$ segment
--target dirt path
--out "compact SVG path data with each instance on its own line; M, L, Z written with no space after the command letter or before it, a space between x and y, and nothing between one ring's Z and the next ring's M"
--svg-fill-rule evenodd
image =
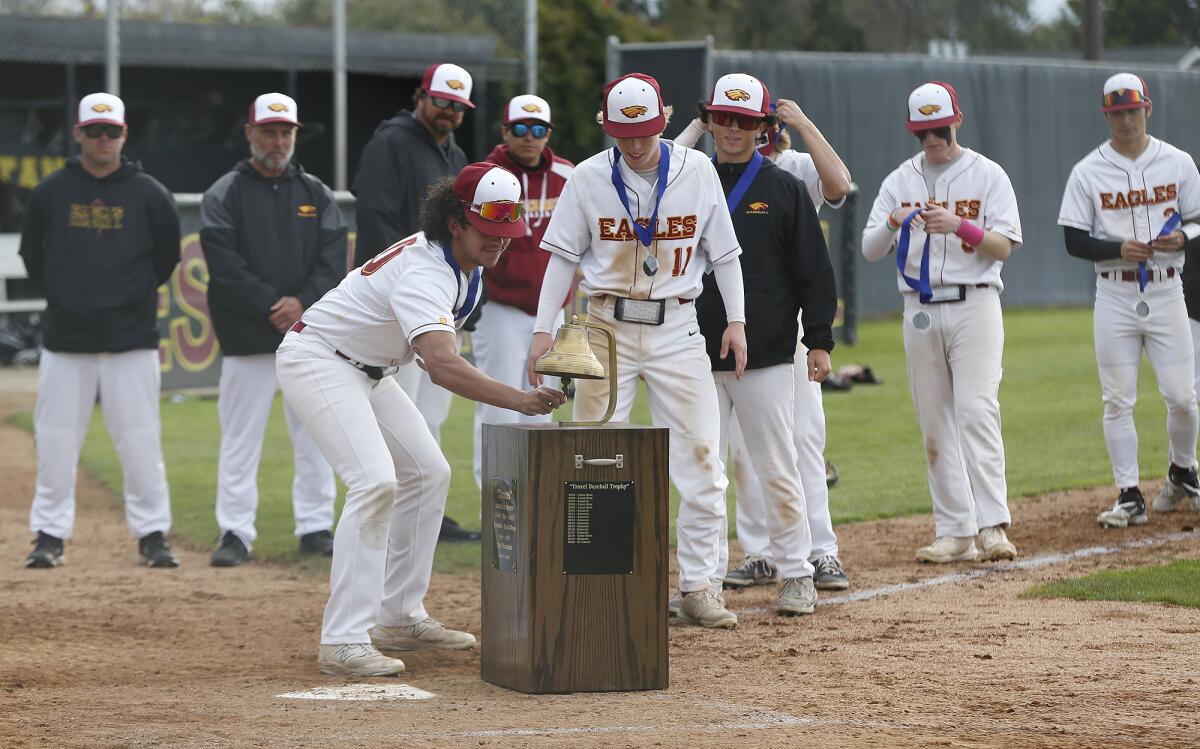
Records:
M64 567L52 571L23 569L35 455L31 438L21 430L2 425L0 436L0 747L605 746L767 747L774 746L1012 747L1193 746L1200 744L1200 611L1155 605L1028 600L1019 596L1031 583L1096 570L1200 555L1200 538L1180 531L1198 515L1154 517L1148 526L1126 532L1103 532L1093 523L1096 510L1108 501L1107 492L1069 492L1015 503L1015 540L1026 560L1046 554L1174 536L1170 541L883 595L862 601L822 606L814 617L784 620L768 613L774 594L766 589L728 594L742 621L732 633L671 626L671 688L665 692L531 697L480 682L478 653L413 654L402 682L436 694L424 701L359 702L281 699L282 693L348 683L316 673L315 652L326 579L282 565L256 563L228 571L207 567L208 552L183 550L180 570L141 569L117 502L90 478L80 481L77 530ZM928 516L842 527L843 552L857 592L987 568L973 563L932 569L909 561L932 524ZM451 625L479 630L479 576L437 576L430 591L430 610ZM0 397L0 421L14 408L28 408L32 396L10 392Z

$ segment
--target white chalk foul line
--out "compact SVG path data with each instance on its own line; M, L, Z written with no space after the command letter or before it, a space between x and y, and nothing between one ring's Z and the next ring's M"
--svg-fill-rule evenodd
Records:
M992 566L930 578L915 582L894 584L818 600L818 605L829 606L865 601L884 596L932 587L963 582L983 577L1007 572L1029 570L1083 558L1105 555L1163 544L1199 536L1193 532L1184 531L1140 539L1115 546L1096 546L1083 548L1068 552L1048 554L1012 562L998 563ZM735 610L740 614L753 614L774 613L774 607L757 607Z
M421 700L433 698L436 694L404 684L387 685L369 684L349 684L337 687L320 687L304 691L291 692L278 695L277 698L319 700L364 701Z

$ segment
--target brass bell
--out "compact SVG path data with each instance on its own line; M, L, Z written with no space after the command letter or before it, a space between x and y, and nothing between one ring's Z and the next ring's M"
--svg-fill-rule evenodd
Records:
M598 421L562 421L559 426L598 426L610 420L615 410L617 392L615 334L609 326L588 320L582 320L576 315L572 315L571 321L559 326L553 346L535 362L534 371L541 374L561 377L564 390L572 378L581 379L609 379L609 402L604 416ZM597 329L608 337L609 366L607 372L591 350L588 329Z

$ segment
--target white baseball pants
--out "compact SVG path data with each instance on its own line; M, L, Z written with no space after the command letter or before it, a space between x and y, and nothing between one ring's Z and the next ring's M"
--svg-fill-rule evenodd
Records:
M1094 338L1104 405L1103 430L1117 488L1137 486L1139 480L1138 441L1133 415L1137 394L1138 369L1143 348L1147 353L1167 409L1167 429L1170 441L1169 456L1172 463L1184 468L1196 467L1198 417L1195 382L1195 360L1182 286L1179 277L1149 282L1140 297L1137 283L1103 278L1098 274L1094 318ZM1141 319L1134 310L1140 298L1149 306L1149 316Z
M265 432L277 388L274 354L222 357L217 403L221 433L216 504L216 518L221 532L234 532L249 549L257 538L255 520L259 499L257 478ZM296 536L333 528L336 487L333 472L289 405L285 401L283 411L294 453L294 476L292 494Z
M769 554L783 578L810 577L815 573L809 561L812 543L806 509L805 495L797 470L797 455L793 427L796 416L794 394L796 377L792 364L783 364L745 372L739 381L733 372L714 371L721 421L721 456L727 455L732 417L740 412L747 426L742 431L752 474L759 479L763 494L760 501L767 532ZM728 543L726 534L721 534L723 567L718 568L717 574L722 579L728 571Z
M314 330L299 333L289 332L277 352L277 377L285 399L346 486L347 494L335 536L329 598L323 618L321 644L369 643L368 629L373 625L408 626L428 616L423 606L450 481L450 467L415 405L392 377L376 382L335 354Z
M87 354L42 351L38 375L38 393L34 415L35 438L37 450L37 478L29 529L65 539L72 536L75 517L75 494L78 458L99 393L104 422L122 466L123 492L127 524L132 537L140 538L155 531L168 532L171 525L170 499L161 446L160 393L161 376L158 350L141 349L127 352Z
M970 287L963 302L921 305L915 293L904 293L904 339L910 388L923 438L937 536L967 537L976 535L981 527L1010 524L998 392L1002 374L1004 334L999 291L993 287L982 289ZM926 329L917 328L913 319L924 312L931 321Z
M726 517L725 496L727 485L724 466L719 453L720 431L717 395L703 336L699 333L694 304L667 299L664 324L656 326L616 321L613 316L614 298L606 297L592 300L588 312L594 320L610 325L616 331L618 392L614 421L628 420L636 393L639 377L646 379L652 423L669 428L669 476L682 497L676 522L681 592L704 590L717 575ZM577 380L574 404L575 420L593 420L602 417L607 402L609 385L607 380ZM594 353L603 362L607 362L607 338L594 332L589 339Z
M1200 399L1200 321L1189 318L1189 324L1190 328L1194 354L1194 371L1195 375L1194 385L1194 389L1198 399Z
M529 342L537 318L517 308L489 301L484 307L471 338L475 365L491 378L521 390L529 389L526 366ZM552 415L527 416L511 410L477 402L474 416L474 448L473 459L474 475L477 486L482 487L482 424L522 423L527 424L552 422ZM563 324L561 312L553 327Z

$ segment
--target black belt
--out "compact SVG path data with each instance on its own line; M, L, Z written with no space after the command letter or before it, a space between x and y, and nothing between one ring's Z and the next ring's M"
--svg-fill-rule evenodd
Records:
M393 375L398 371L398 367L384 367L364 364L352 359L340 351L334 350L336 355L364 373L370 378L377 381L381 380L385 377ZM308 326L301 320L296 322L289 330L293 332L300 333Z
M1139 276L1138 271L1128 270L1122 271L1103 271L1099 274L1102 278L1130 282L1135 282L1139 280ZM1152 271L1148 272L1148 281L1161 280L1155 277L1159 275L1166 278L1172 278L1176 275L1176 271L1174 267L1169 267L1164 271Z

